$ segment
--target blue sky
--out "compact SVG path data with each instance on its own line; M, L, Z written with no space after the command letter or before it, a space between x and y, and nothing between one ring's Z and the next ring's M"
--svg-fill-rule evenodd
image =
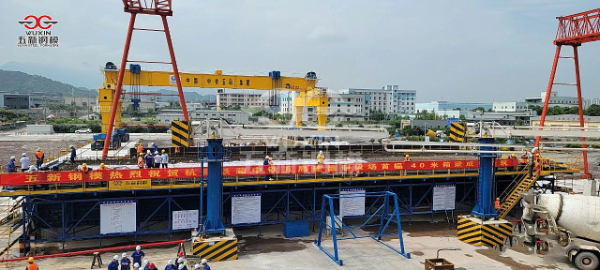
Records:
M354 1L350 0L328 1L292 1L174 0L174 16L169 19L180 71L211 72L220 68L226 73L257 75L276 69L289 76L302 76L309 71L316 71L321 80L318 84L336 90L350 87L363 88L378 88L386 84L398 84L401 88L418 90L418 102L444 99L452 101L508 101L537 95L546 88L555 48L552 43L557 27L556 17L598 8L598 1L541 0L533 1ZM123 12L121 1L111 0L82 1L68 0L5 0L0 15L0 67L14 61L37 67L35 72L79 86L94 88L101 86L102 81L99 69L106 61L120 62L129 15ZM59 22L51 29L60 39L60 48L17 48L17 36L24 35L24 27L17 22L30 14L51 16ZM598 69L600 65L600 43L585 44L580 48L583 92L585 98L600 97ZM130 59L161 61L169 59L162 33L135 32ZM558 82L574 82L572 61L565 60L559 67ZM140 16L138 27L160 28L160 19L152 16ZM569 95L576 92L572 87L556 88L561 94ZM169 66L143 65L145 69L167 70ZM572 55L572 49L565 48L565 55Z

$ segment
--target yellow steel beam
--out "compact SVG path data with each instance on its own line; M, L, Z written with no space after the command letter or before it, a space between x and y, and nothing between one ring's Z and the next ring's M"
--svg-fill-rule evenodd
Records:
M317 80L301 77L291 77L281 76L280 79L274 79L268 76L257 76L229 75L223 74L221 70L217 70L214 74L190 73L186 73L180 72L181 83L183 87L214 88L244 89L263 90L284 89L293 91L304 92L309 91L315 88ZM148 71L142 70L139 75L139 81L135 81L135 85L167 87L176 87L173 73L165 71ZM113 90L116 85L118 74L118 70L104 69L105 79L105 87ZM126 70L122 85L133 85L131 74L129 70Z

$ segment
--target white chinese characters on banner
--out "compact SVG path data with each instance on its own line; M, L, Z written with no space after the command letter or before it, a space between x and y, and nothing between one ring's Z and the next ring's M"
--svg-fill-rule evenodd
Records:
M124 200L122 201L103 201L100 205L100 233L103 234L126 233L136 231L136 202L132 200Z
M243 194L233 194L231 199L232 223L233 224L259 223L261 220L261 193L245 193Z
M456 192L456 185L435 185L433 191L433 211L448 210L455 210Z
M345 188L340 190L340 195L353 194L356 195L340 196L340 216L344 217L345 216L361 216L365 215L365 198L364 194L366 192L364 188Z
M172 229L174 230L189 229L197 228L198 226L198 210L184 210L182 211L173 211L172 216Z

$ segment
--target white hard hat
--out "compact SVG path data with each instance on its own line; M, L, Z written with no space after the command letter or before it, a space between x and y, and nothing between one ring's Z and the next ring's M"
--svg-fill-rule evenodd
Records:
M204 264L202 265L207 264L207 260L206 259L202 259L201 264Z
M159 152L157 151L155 151L154 154L159 154Z
M200 269L201 267L201 265L199 264L195 264L194 269Z
M144 260L143 265L148 265L149 261L150 260Z
M26 153L22 153L22 156L25 157L28 155Z
M137 251L141 250L141 246L137 245L139 246L136 246L136 250L139 250Z
M322 149L321 151L319 151L320 154L324 154L323 153Z
M182 264L180 264L178 268L180 270L184 269L185 266Z
M140 267L139 263L135 262L137 263L134 263L133 267L135 267L139 268Z
M269 158L268 154L266 157L265 155L265 159L268 159Z
M114 255L113 258L113 260L118 260L119 258L119 256L118 255Z
M127 253L122 253L122 258L126 258L127 257Z
M151 153L151 151L149 150L147 150L147 153Z
M12 160L16 159L15 156L11 156L10 159Z
M180 264L183 263L183 258L179 257L181 258L178 258L177 262Z
M171 261L170 259L167 264L168 265L172 265L173 263L172 259Z
M75 146L71 145L70 144L70 148L73 148Z

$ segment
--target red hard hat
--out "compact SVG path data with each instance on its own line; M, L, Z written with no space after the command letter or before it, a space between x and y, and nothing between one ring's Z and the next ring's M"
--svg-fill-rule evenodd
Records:
M154 269L155 267L154 263L150 262L152 263L149 263L149 267L150 269Z
M179 258L180 257L184 256L184 254L181 250L178 254Z

